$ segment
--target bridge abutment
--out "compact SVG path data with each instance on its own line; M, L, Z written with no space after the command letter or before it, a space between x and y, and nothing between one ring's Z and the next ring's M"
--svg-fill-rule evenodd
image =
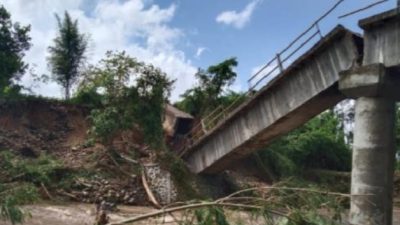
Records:
M392 225L392 203L393 181L395 157L395 104L399 97L400 78L398 79L400 72L398 67L393 67L387 68L382 64L367 65L369 66L360 67L341 73L339 81L339 89L348 96L356 99L355 121L351 185L351 197L350 224L355 225Z

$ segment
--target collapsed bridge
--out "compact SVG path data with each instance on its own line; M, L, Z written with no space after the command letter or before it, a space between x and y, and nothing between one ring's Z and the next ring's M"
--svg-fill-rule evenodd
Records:
M354 133L350 220L351 224L392 224L392 197L395 151L394 127L395 121L395 102L400 100L400 12L399 8L359 21L360 27L364 29L363 38L339 25L288 67L242 104L233 110L213 128L187 146L181 155L193 173L217 173L288 132L305 123L312 118L346 98L356 98L355 128Z

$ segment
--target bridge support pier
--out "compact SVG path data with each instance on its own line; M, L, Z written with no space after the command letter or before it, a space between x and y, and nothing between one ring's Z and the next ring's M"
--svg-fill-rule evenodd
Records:
M395 85L400 85L399 72L397 68L387 68L380 64L375 64L343 72L340 77L339 84L339 89L344 93L350 97L356 98L355 123L353 150L351 186L351 195L350 224L355 225L392 225L392 202L393 182L395 155L395 103L399 96L400 89Z
M395 118L395 100L376 97L359 97L356 101L355 127L354 134L353 158L351 193L350 223L356 225L366 225L370 224L383 225L392 225L392 200L395 151L394 124Z

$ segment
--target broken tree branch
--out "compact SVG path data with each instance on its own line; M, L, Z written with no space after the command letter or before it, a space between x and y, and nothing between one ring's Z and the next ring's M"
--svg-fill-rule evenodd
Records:
M183 211L183 210L200 208L216 206L224 207L237 208L250 209L265 210L264 208L260 206L246 205L242 204L226 203L222 203L215 201L213 202L208 202L198 203L182 206L166 209L158 210L154 212L149 213L117 222L110 223L107 225L119 225L136 222L159 216L167 213L171 213L179 211ZM278 211L268 210L270 213L285 217L287 217L287 215Z
M41 184L40 182L41 187L50 201L51 200L53 199L52 195L51 195L46 187L42 181Z
M161 206L156 199L153 193L149 187L144 170L143 168L142 173L142 183L146 192L147 195L150 201L156 208L160 209L161 207Z

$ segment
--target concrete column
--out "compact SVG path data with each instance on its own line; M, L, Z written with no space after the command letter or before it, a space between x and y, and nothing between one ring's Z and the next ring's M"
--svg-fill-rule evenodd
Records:
M339 84L339 89L348 96L356 99L355 124L353 150L351 193L350 224L355 225L392 225L392 203L393 181L395 154L395 101L400 100L400 67L386 67L382 64L373 64L354 68L340 73Z
M392 225L392 203L393 181L395 150L395 136L394 132L395 118L395 101L389 98L367 97L360 97L356 101L355 129L354 134L353 157L351 195L350 223L353 225Z

